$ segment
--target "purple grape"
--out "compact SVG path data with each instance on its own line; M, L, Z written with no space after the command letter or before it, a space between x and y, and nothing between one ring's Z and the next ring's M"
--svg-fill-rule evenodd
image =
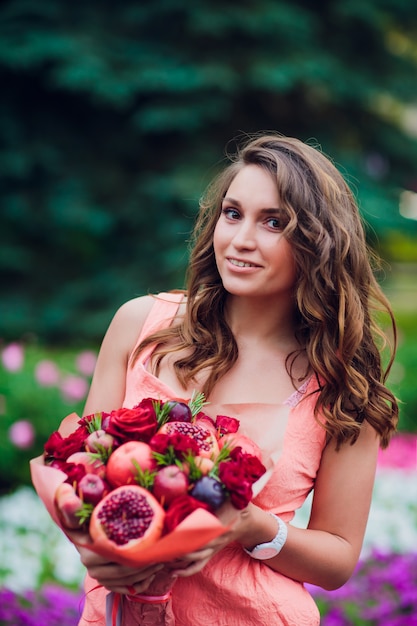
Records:
M166 404L172 405L169 412L169 416L168 421L171 422L175 421L186 422L192 422L192 415L190 407L186 403L180 402L170 401Z
M209 476L204 476L198 480L197 480L193 488L190 493L191 496L207 504L214 509L218 509L222 505L226 498L226 493L221 483L214 478Z

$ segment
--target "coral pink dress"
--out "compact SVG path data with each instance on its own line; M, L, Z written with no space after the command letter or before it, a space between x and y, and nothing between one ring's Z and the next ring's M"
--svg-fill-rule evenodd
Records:
M238 543L231 543L214 556L201 572L188 578L178 578L173 587L172 605L168 610L173 612L176 626L317 626L320 622L319 612L311 596L302 584L274 571L264 563L250 558ZM264 456L269 459L272 466L270 479L253 501L263 509L278 514L285 522L290 522L296 509L300 507L313 488L326 438L325 430L314 417L314 396L303 398L306 393L314 390L317 384L313 378L282 405L244 404L207 406L205 411L213 416L220 413L240 419L240 431L252 438L261 448ZM173 393L167 386L147 371L144 365L154 348L150 345L133 366L128 368L124 406L133 407L145 397L172 398ZM138 343L149 334L170 324L176 314L182 294L159 294L138 339ZM79 626L105 626L104 611L106 591L100 587L87 593L84 613ZM164 621L127 618L122 621L123 626L138 624L160 624ZM87 576L86 591L93 589L97 583Z

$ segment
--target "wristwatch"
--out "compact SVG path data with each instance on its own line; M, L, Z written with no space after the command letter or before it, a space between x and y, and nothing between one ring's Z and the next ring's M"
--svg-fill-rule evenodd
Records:
M273 558L280 552L286 541L288 531L287 526L279 517L271 513L269 514L276 519L278 523L278 531L275 537L270 541L256 545L251 551L244 548L245 552L255 559L260 560L264 560Z

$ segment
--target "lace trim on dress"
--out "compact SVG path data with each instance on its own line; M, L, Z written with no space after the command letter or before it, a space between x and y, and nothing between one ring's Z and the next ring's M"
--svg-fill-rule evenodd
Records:
M284 404L290 406L291 408L295 408L301 400L306 392L309 384L311 380L311 376L307 379L306 379L299 389L295 390L287 400L285 400Z

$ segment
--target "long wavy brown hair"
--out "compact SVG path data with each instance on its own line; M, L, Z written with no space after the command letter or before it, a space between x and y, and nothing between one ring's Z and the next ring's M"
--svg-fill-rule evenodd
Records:
M367 247L364 228L353 193L343 177L330 160L317 148L295 139L275 134L264 134L247 139L234 155L229 157L229 163L209 186L200 202L200 210L193 233L187 279L185 315L169 328L152 334L138 346L134 358L149 344L156 344L155 370L157 374L161 360L169 353L185 349L186 356L179 357L174 364L176 375L185 389L201 371L209 372L202 390L208 398L217 381L232 367L238 356L238 347L224 314L227 295L216 266L213 244L213 233L220 214L222 201L234 177L245 165L255 164L269 172L276 182L282 206L287 212L289 220L283 234L291 244L296 264L296 335L301 349L287 356L287 368L291 378L294 361L301 352L307 356L308 362L318 381L316 416L321 412L328 435L336 440L338 446L345 441L355 442L365 420L379 433L382 447L386 447L398 421L398 405L394 396L385 384L396 350L396 327L392 310L374 275L378 259ZM381 310L389 323L391 340L376 321ZM387 363L384 368L382 357L384 348L388 350Z

